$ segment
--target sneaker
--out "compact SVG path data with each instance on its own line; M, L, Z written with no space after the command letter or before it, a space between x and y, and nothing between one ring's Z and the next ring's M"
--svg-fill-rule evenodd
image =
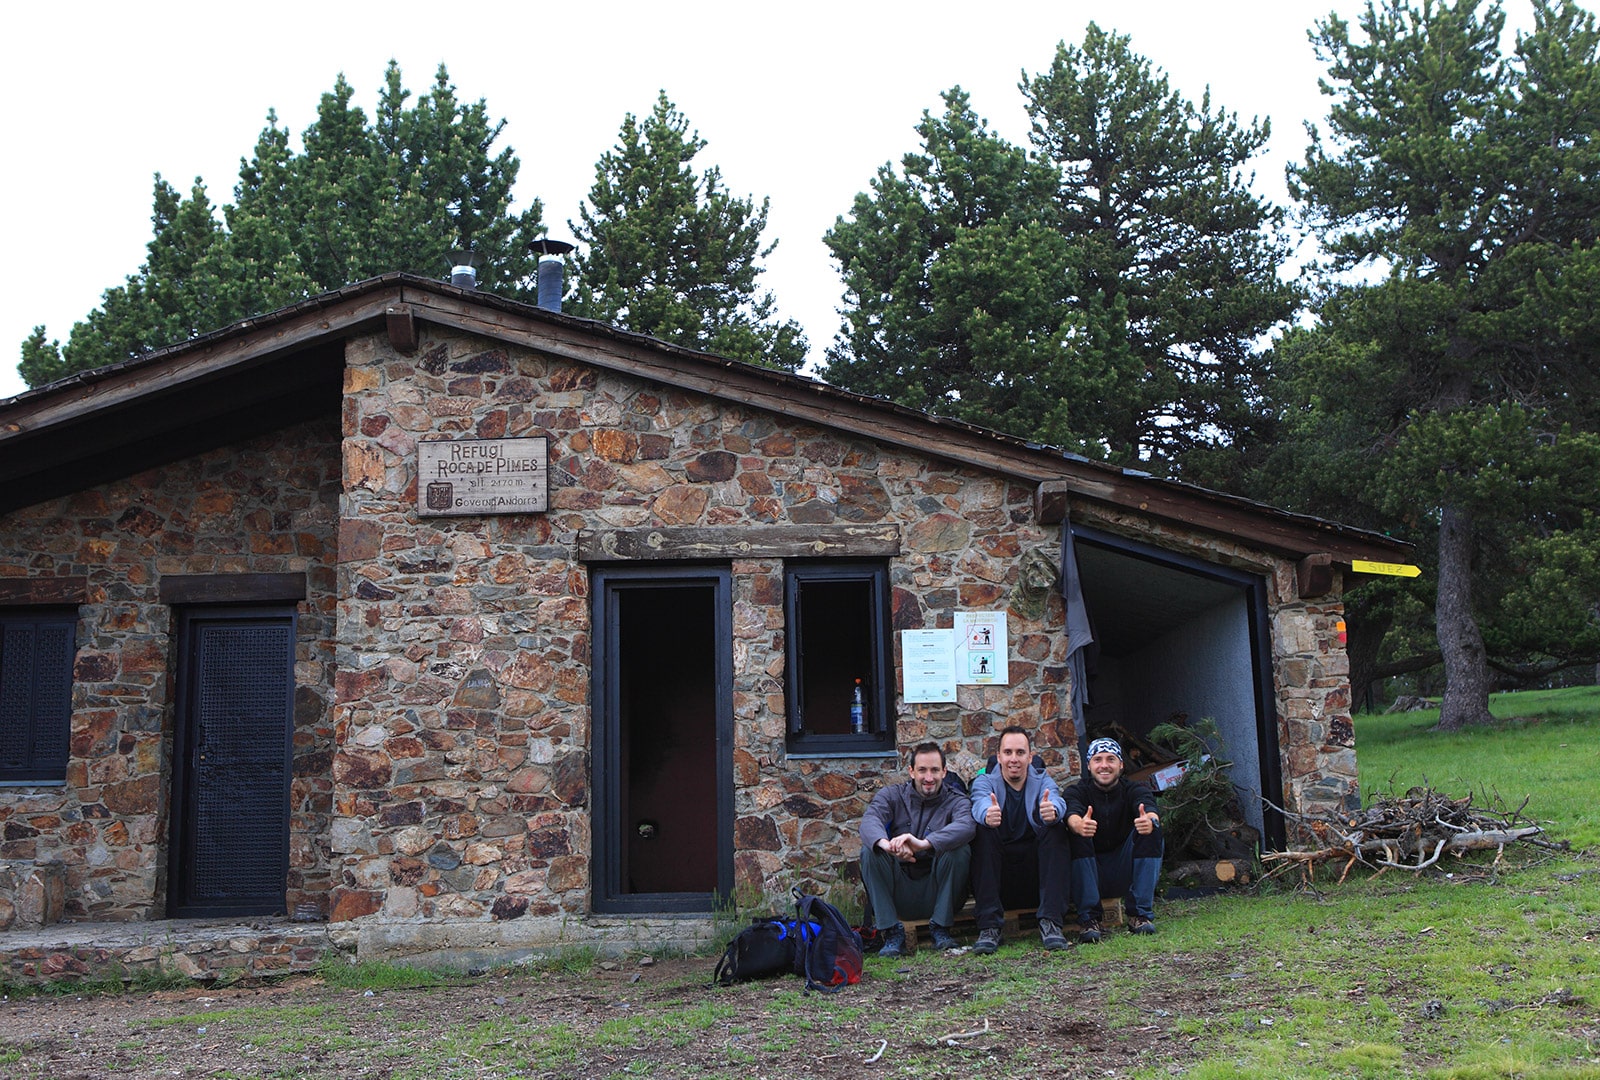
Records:
M1080 921L1078 932L1078 939L1080 943L1087 944L1100 942L1102 938L1102 933L1099 920L1091 918L1085 918Z
M883 942L877 955L884 958L896 958L905 956L907 952L905 933L902 925L897 925L883 932Z
M1135 914L1129 918L1128 928L1131 933L1148 935L1156 933L1156 928L1152 919Z
M933 923L929 923L929 931L933 948L938 951L945 951L954 949L959 947L959 943L947 927Z
M1038 923L1042 946L1047 951L1060 951L1068 948L1068 942L1059 925L1051 919L1040 919Z
M973 947L973 953L985 955L996 953L1002 942L1002 933L1000 928L996 927L981 929L977 940Z

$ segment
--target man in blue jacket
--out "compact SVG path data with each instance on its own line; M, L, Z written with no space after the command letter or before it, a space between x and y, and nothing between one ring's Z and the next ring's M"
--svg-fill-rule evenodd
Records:
M1079 942L1089 943L1101 940L1101 901L1104 896L1126 897L1130 908L1128 930L1140 934L1154 934L1153 899L1162 861L1164 844L1154 793L1147 784L1123 778L1123 750L1115 739L1101 738L1091 741L1085 767L1088 775L1065 789L1066 823L1071 835L1073 899L1080 917Z
M1002 731L995 769L977 776L971 789L971 814L976 825L971 870L979 937L973 952L988 955L1000 948L1005 909L1036 906L1042 946L1048 950L1065 949L1068 943L1060 927L1067 900L1070 853L1064 821L1067 812L1056 783L1043 770L1034 770L1030 736L1026 730L1013 724Z
M966 895L973 824L964 794L945 785L946 761L941 746L931 741L918 744L912 751L909 781L880 789L870 803L860 825L862 878L870 901L875 925L885 936L878 955L891 958L905 953L903 918L927 918L934 947L941 950L957 947L949 928Z

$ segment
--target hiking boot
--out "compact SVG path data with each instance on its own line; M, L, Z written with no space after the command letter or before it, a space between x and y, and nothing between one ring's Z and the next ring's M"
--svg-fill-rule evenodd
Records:
M1134 913L1128 920L1128 928L1131 933L1148 935L1156 933L1156 928L1152 919Z
M945 951L958 948L960 943L952 936L948 927L929 922L929 931L933 948L938 951Z
M903 925L897 925L883 932L883 942L877 955L884 958L896 958L905 956L907 952L905 932Z
M996 953L1002 942L1002 933L1000 928L996 927L981 929L977 940L973 947L973 953L985 955Z
M1047 951L1058 951L1067 949L1069 944L1060 927L1055 921L1048 919L1039 919L1038 924L1042 946Z
M1078 939L1080 943L1087 944L1101 942L1102 936L1100 922L1097 918L1085 917L1080 920L1078 932Z

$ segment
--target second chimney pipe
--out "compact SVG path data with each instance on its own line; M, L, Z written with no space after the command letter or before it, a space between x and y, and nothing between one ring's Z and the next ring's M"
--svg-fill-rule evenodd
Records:
M562 311L562 298L564 291L564 269L562 257L573 250L573 244L562 241L541 238L530 245L530 249L540 255L537 270L537 306L556 313Z

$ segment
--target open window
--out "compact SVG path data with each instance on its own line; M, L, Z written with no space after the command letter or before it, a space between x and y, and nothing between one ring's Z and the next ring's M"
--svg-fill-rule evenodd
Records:
M0 784L60 784L65 781L70 735L72 678L77 617L74 608L16 610L0 614Z
M893 670L891 647L890 593L887 566L880 562L828 562L789 562L785 569L787 675L786 682L790 754L844 756L895 751ZM862 719L858 732L852 715L857 679L861 690Z

